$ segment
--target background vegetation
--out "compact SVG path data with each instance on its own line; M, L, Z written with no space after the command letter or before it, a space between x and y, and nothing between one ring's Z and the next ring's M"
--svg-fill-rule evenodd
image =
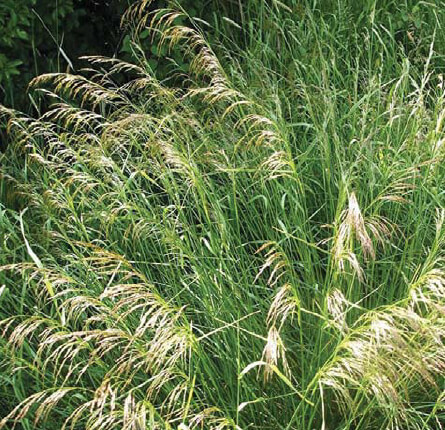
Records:
M53 72L75 71L85 65L78 59L83 55L97 54L111 56L117 55L128 58L132 51L129 35L121 30L120 23L122 15L129 5L137 2L133 0L53 0L49 1L35 0L3 0L0 5L0 101L5 105L22 109L30 109L32 105L26 90L31 79L42 73ZM211 0L181 0L181 6L187 9L190 15L208 19L215 11L215 2ZM153 57L152 64L156 66L157 51L150 45L146 46L148 55ZM151 9L167 6L168 2L160 0L151 4ZM225 10L230 9L229 3L220 2L219 6ZM144 33L139 41L144 41Z
M32 112L27 114L3 105L0 111L10 142L2 157L0 184L0 428L35 429L323 429L441 429L445 420L445 187L445 96L443 79L445 52L445 4L441 1L340 0L208 2L199 11L189 3L133 2L123 17L123 32L114 58L96 55L83 60L89 67L70 73L46 73L31 81Z
M26 87L31 79L41 73L55 71L68 71L79 66L78 57L87 53L99 53L112 56L120 44L119 18L129 3L122 0L109 0L98 2L90 0L58 0L50 1L28 0L4 0L0 6L0 74L1 96L4 104L25 109L31 101L26 96Z

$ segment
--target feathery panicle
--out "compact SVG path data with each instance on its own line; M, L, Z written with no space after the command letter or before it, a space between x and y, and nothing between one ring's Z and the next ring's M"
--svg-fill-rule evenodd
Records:
M286 257L283 251L279 249L278 245L274 242L267 242L261 246L255 253L259 253L269 248L265 255L265 261L262 265L254 280L255 283L261 276L266 269L270 268L272 269L267 280L267 284L271 286L276 285L280 278L286 274L286 268L288 265Z
M333 318L333 319L328 320L329 324L335 327L343 334L347 333L348 327L346 320L347 311L351 304L346 298L342 292L338 289L334 289L327 297L327 307L328 311Z
M374 260L376 256L375 247L372 239L383 245L392 231L392 224L382 216L376 216L365 219L360 208L354 192L349 195L348 204L348 208L342 212L340 220L333 242L332 251L333 259L341 271L345 271L345 262L347 261L360 281L364 281L364 273L356 253L355 244L356 240L360 246L360 250L365 260Z
M287 362L285 353L286 351L285 347L278 331L274 325L268 331L267 341L263 351L263 355L262 360L269 365L265 366L264 375L265 381L268 381L274 373L273 366L277 367L280 360L285 373L289 376L290 372L289 366Z

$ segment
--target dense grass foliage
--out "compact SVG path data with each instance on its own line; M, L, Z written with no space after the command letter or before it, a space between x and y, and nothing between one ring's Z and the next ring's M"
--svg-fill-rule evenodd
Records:
M439 2L249 0L240 3L239 22L221 15L212 26L212 44L207 39L208 24L188 17L180 7L147 13L148 0L137 3L123 18L133 38L147 30L171 63L169 79L158 80L143 51L135 50L135 63L100 57L89 57L91 67L80 75L54 74L38 77L32 84L54 107L37 119L3 107L1 113L13 142L2 157L0 228L0 358L0 429L336 429L441 429L445 420L445 253L445 133L445 95L442 75L445 55L445 3Z

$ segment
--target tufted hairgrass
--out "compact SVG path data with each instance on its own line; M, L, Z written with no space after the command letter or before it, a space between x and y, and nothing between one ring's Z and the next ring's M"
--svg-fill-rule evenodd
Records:
M90 68L77 75L55 74L41 76L30 84L52 108L33 118L7 108L0 108L12 143L1 157L0 256L0 428L43 429L396 429L441 429L444 421L445 317L444 81L444 2L314 1L248 1L240 3L239 20L216 15L211 26L191 18L179 7L146 13L147 1L138 2L122 19L135 40L133 64L101 57L89 57ZM160 82L137 43L137 32L149 29L155 43L166 45L171 64L171 77ZM188 71L174 61L181 54Z

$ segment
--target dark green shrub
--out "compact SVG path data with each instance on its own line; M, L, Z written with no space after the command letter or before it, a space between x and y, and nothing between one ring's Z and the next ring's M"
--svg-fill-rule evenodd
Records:
M120 16L129 3L127 0L106 0L102 2L90 0L1 0L0 5L0 103L25 109L29 101L26 95L27 84L33 77L41 73L66 70L78 66L77 58L81 55L96 54L112 55L118 44L120 35L119 24Z
M25 110L31 104L26 91L29 80L42 73L78 69L81 65L77 59L83 55L102 55L113 56L118 53L121 57L131 56L132 50L129 36L124 36L120 28L120 18L126 8L136 0L11 0L1 0L0 5L0 103ZM183 0L179 2L190 15L199 17L212 21L215 7L225 7L224 3L213 0ZM161 74L163 66L158 64L159 54L155 46L151 46L152 42L147 40L144 46L155 70L159 67ZM168 6L173 2L165 1L153 1L150 7L156 8Z

